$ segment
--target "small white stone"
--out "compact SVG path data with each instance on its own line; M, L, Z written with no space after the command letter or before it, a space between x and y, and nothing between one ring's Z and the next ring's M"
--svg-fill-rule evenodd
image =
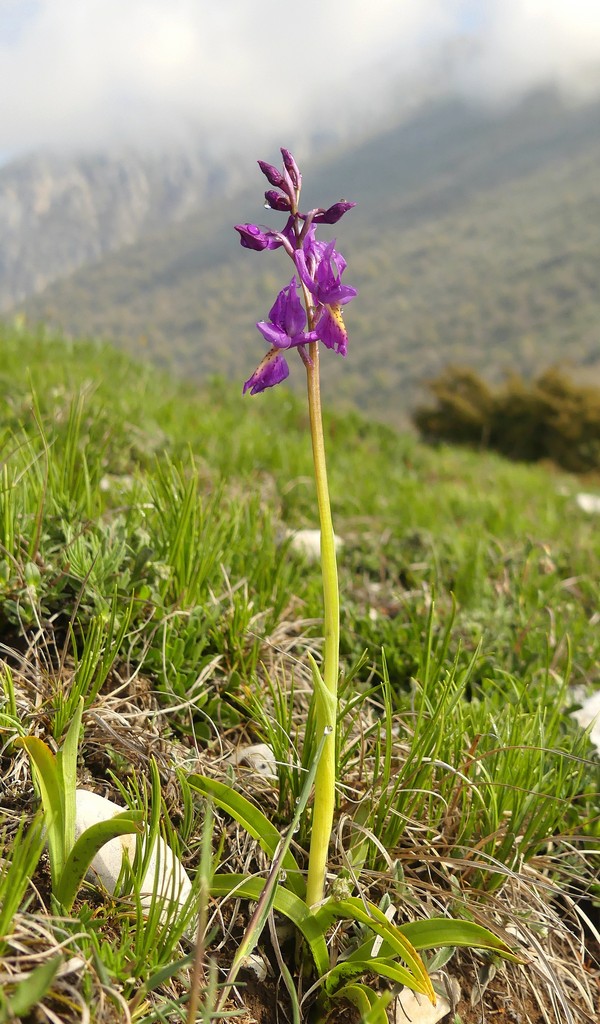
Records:
M414 993L411 989L404 988L400 993L395 1003L395 1013L394 1024L436 1024L454 1009L446 996L437 995L436 1006L432 1005L426 996ZM460 996L460 987L456 979L447 979L451 991L454 1007L458 1003Z
M317 562L320 558L320 554L321 550L320 546L321 534L319 529L304 529L303 530L289 531L287 535L291 540L291 548L296 552L303 555L311 562ZM339 552L343 546L343 540L337 536L334 536L335 551Z
M582 707L570 714L577 722L584 729L591 725L590 739L600 753L600 690L587 698L582 700Z
M158 837L149 860L148 866L141 885L142 907L150 909L153 894L176 900L182 906L186 904L192 888L191 882L182 864L162 838ZM87 874L88 880L101 883L109 893L113 894L122 868L124 851L126 850L131 864L135 858L137 835L127 834L116 837L105 844L94 857ZM109 820L126 809L97 794L80 788L76 792L76 816L75 829L76 839L88 828L101 821Z
M259 955L250 953L244 958L241 964L241 968L252 972L259 982L264 982L269 974L267 963L263 957Z
M246 766L256 773L261 775L266 778L273 779L277 779L277 764L273 751L269 745L262 743L252 745L240 746L226 759L230 764Z
M591 514L600 514L600 495L582 492L576 495L576 503L579 508L585 512Z

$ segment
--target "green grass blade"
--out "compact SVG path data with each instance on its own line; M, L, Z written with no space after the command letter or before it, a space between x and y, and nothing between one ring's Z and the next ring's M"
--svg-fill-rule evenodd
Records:
M11 844L11 857L0 862L0 955L4 946L2 937L9 934L14 916L21 906L30 881L39 861L44 845L45 839L42 821L42 815L38 813L29 828L25 832L25 823L21 821ZM6 836L0 833L0 848L4 848Z
M9 1003L11 1013L16 1017L23 1017L42 999L49 989L54 979L62 961L62 957L58 955L37 967L17 985Z
M223 783L200 775L191 775L188 780L190 787L207 796L211 797L217 805L228 813L256 840L267 855L273 858L281 841L281 834L259 809L242 795ZM306 891L306 884L299 867L292 853L288 850L283 859L281 867L286 871L286 886L299 897L304 898Z

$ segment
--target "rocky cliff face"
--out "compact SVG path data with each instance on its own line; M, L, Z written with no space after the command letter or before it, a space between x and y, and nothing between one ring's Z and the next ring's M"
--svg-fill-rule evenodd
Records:
M223 166L198 150L152 157L128 153L71 158L48 153L32 155L9 164L0 170L0 310L6 310L84 265L96 262L105 255L184 218L237 185L235 165Z

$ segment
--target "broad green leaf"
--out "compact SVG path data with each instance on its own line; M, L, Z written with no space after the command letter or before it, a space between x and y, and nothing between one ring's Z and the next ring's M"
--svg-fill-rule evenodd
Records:
M79 838L71 850L68 857L54 894L59 902L66 911L70 910L78 890L95 855L107 842L119 835L130 834L140 830L144 815L143 811L126 810L110 819L96 823L87 829Z
M317 770L327 737L323 736L303 783L301 792L298 798L293 817L279 843L271 864L261 895L244 934L237 948L227 980L226 985L233 984L233 974L239 970L239 966L253 950L259 940L268 918L282 873L283 863L288 852L293 835L297 828L311 793Z
M278 885L273 903L274 909L288 918L298 929L307 941L317 969L318 975L322 978L329 970L329 958L323 930L315 915L296 894ZM250 878L244 875L228 874L214 874L210 889L211 895L219 897L234 896L258 902L265 885L265 880L261 878Z
M327 991L331 993L335 992L340 982L344 978L369 973L378 975L420 992L423 990L415 985L415 975L407 968L397 962L397 960L384 957L379 957L372 958L367 955L364 959L347 959L338 962L328 974L325 983Z
M213 799L216 804L232 816L260 845L266 854L273 858L281 839L281 834L263 813L251 802L230 787L216 780L199 775L191 775L188 780L190 787ZM286 886L299 897L304 898L306 891L306 884L299 867L291 851L287 852L281 864L286 873Z
M420 950L445 947L453 949L458 946L487 950L514 962L522 962L505 943L483 927L470 922L458 921L445 918L434 918L396 926L397 930L407 937L415 949ZM343 963L363 962L369 957L375 939L371 938L358 947L344 959ZM394 948L385 940L378 950L378 958L388 958L394 955Z
M30 974L17 985L9 1003L11 1013L17 1017L24 1017L42 999L50 987L62 961L62 957L57 955L34 969Z
M76 791L77 759L81 724L84 705L84 700L81 696L68 729L64 742L56 757L57 765L60 771L62 781L63 801L63 837L65 856L71 850L75 841Z
M65 864L67 854L64 843L64 795L62 778L55 756L45 742L34 736L28 736L15 739L14 744L25 748L31 760L41 797L47 834L53 890L55 889Z
M390 1024L385 1009L388 1000L383 999L375 992L367 986L359 983L349 983L337 991L332 998L337 999L345 998L355 1006L361 1015L361 1021L370 1024Z
M523 960L511 950L509 946L487 929L475 923L444 918L432 918L400 925L398 929L411 943L418 950L447 946L476 948L488 950L506 959L519 963Z
M394 954L401 957L408 966L412 977L410 987L416 991L426 995L435 1003L434 991L425 966L411 942L399 929L388 920L379 908L368 902L355 897L350 897L340 901L328 900L315 914L325 932L331 921L336 918L355 920L370 927L378 935L388 942Z

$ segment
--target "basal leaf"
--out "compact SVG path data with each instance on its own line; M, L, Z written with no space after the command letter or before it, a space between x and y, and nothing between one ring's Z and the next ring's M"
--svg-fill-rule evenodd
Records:
M361 1016L361 1021L370 1024L390 1024L385 1009L387 1001L367 986L359 983L349 983L337 991L333 997L336 1000L345 998L357 1008Z
M191 775L188 780L190 786L203 794L212 798L216 804L228 813L256 840L267 855L273 858L281 839L281 834L263 813L251 802L230 787L216 780L198 775ZM286 873L286 887L302 899L306 895L306 884L299 867L292 853L288 851L283 859L282 866Z
M15 746L21 746L25 748L31 760L41 797L49 849L52 884L54 889L63 870L67 854L64 841L64 794L62 778L56 758L46 743L33 735L15 739Z
M307 941L317 969L318 975L322 978L329 970L329 957L323 931L315 915L295 893L279 886L276 892L273 904L275 910L288 918L298 929ZM227 874L214 874L210 887L211 895L226 897L230 895L255 901L259 899L264 888L265 880L261 878L249 878L245 875Z
M425 966L411 942L399 929L388 920L380 909L372 904L354 897L339 901L329 899L315 914L322 927L322 932L326 930L332 920L336 918L355 920L370 927L375 933L388 942L394 954L401 957L408 966L412 979L409 987L425 995L435 1004L435 994Z
M56 897L66 911L70 910L78 890L95 855L107 842L119 835L130 834L140 831L140 825L144 815L142 811L126 810L110 819L96 823L83 832L71 850L55 891Z
M62 780L63 802L63 837L65 856L71 850L75 841L76 795L76 782L77 760L80 730L84 705L84 700L81 696L68 729L64 742L56 757L57 764Z
M509 946L487 929L475 923L445 918L433 918L428 920L416 921L399 926L398 930L410 941L414 948L419 950L445 946L452 946L485 949L514 962L522 962L521 958L511 950Z
M363 959L347 959L339 962L328 974L325 981L326 990L330 993L336 992L340 981L344 978L351 977L368 973L375 974L420 992L421 988L416 988L414 974L407 968L400 964L394 959L378 957L372 958L368 956Z

